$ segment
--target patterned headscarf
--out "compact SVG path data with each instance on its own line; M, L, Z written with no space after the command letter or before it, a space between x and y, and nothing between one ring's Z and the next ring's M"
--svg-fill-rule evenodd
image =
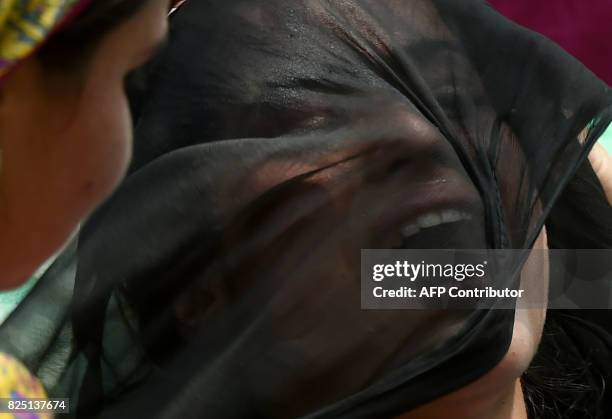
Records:
M16 64L30 55L60 26L86 6L91 0L0 0L0 79L4 77Z

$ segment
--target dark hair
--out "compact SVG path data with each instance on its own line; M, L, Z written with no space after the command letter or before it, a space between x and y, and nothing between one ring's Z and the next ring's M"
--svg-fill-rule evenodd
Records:
M86 9L52 36L46 44L42 47L37 56L46 66L60 70L64 70L80 66L86 63L102 38L120 24L136 14L149 0L93 0Z
M604 374L598 370L597 366L576 344L576 340L587 340L583 344L587 345L592 338L583 336L580 323L572 327L572 317L560 312L553 311L548 313L539 349L526 372L522 376L522 382L529 418L534 419L546 418L565 419L573 418L590 419L600 419L606 383ZM574 330L578 326L579 331Z
M597 324L606 323L606 317L601 311L583 310L549 310L539 348L530 366L522 378L523 389L530 418L600 418L608 389L607 377L608 373L602 365L602 361L593 356L598 343ZM590 165L586 161L580 168L555 205L546 224L550 249L586 249L612 246L612 228L609 222L612 217L612 209L599 182ZM576 225L593 226L589 231L580 230ZM570 214L575 223L566 223ZM607 355L606 350L601 348L600 353Z

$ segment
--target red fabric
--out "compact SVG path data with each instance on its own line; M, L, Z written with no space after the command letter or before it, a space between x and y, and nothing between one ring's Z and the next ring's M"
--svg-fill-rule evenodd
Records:
M543 34L553 40L581 61L608 84L612 84L612 0L488 0L496 9L509 18L522 25Z

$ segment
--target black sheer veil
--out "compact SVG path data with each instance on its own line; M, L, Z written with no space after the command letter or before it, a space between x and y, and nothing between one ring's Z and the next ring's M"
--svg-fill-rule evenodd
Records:
M172 17L170 44L158 60L131 79L130 92L136 120L134 160L128 177L113 197L88 220L75 244L63 253L33 292L1 328L3 349L14 353L42 377L53 396L71 396L81 416L189 418L392 417L462 387L489 371L504 355L512 338L513 310L362 310L360 306L359 257L362 248L420 248L529 249L550 213L559 229L592 232L590 246L608 248L611 237L587 222L568 228L573 212L558 206L569 199L561 195L578 170L590 170L585 156L612 118L612 96L607 86L551 41L510 23L481 1L419 0L308 0L214 0L186 2ZM416 212L449 210L454 219L408 235L405 228ZM33 315L47 318L45 333L31 329Z

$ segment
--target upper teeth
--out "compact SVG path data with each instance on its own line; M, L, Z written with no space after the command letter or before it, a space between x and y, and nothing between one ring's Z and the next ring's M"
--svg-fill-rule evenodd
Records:
M455 210L441 210L443 211L432 212L419 216L414 223L407 224L402 227L401 232L403 236L408 237L417 234L422 229L436 226L442 224L451 223L463 220L470 220L472 216L468 213Z

